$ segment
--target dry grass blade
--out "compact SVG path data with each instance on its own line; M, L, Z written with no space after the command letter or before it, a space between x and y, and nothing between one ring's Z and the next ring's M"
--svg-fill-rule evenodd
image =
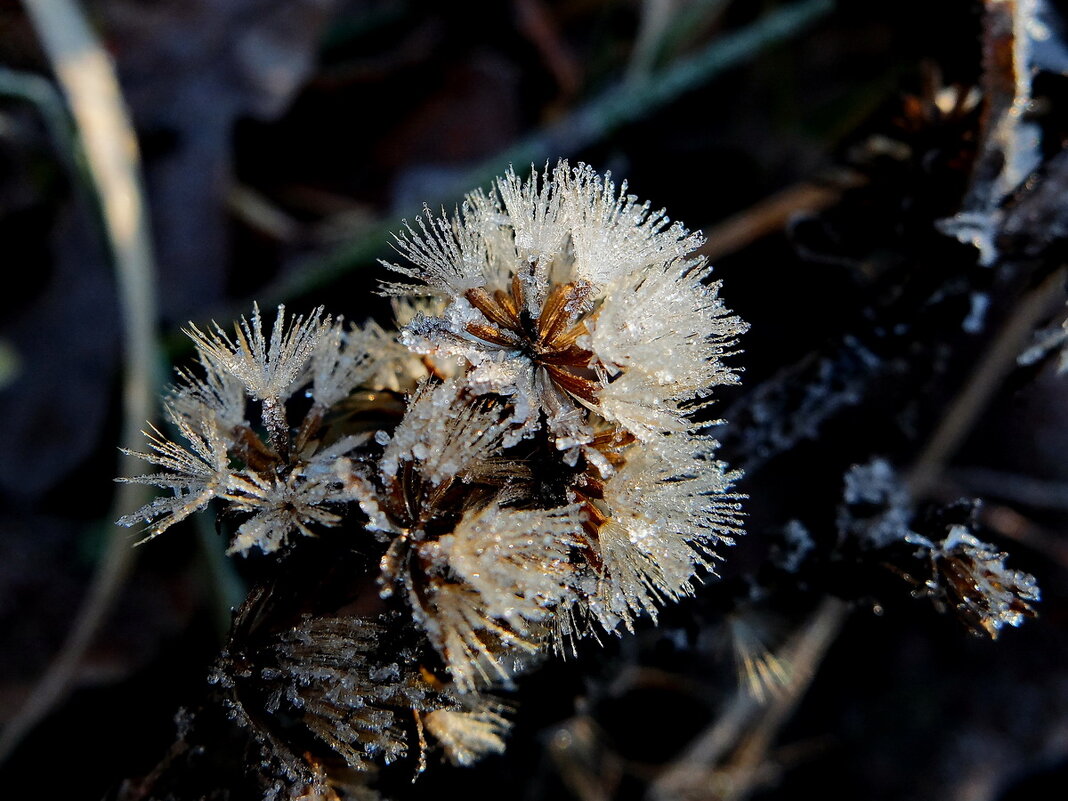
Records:
M825 209L838 201L842 195L840 189L807 182L788 187L752 206L706 229L706 242L700 249L700 253L714 263L722 257L736 252L766 236L782 230L795 215L816 213ZM857 185L861 179L857 176L843 176L845 186Z
M155 408L156 385L154 372L156 318L153 262L139 174L139 159L134 132L129 122L110 60L75 3L70 0L27 0L24 4L69 104L93 184L116 271L125 331L125 369L123 391L123 444L133 446L140 441L140 430ZM84 655L111 608L130 569L133 557L129 538L116 527L110 537L87 594L62 648L0 737L0 762L10 755L24 736L64 697ZM111 520L131 513L146 502L147 488L136 484L122 484L117 491Z
M1053 272L1038 286L1022 299L945 415L911 470L907 479L911 492L918 497L924 496L937 485L947 464L977 421L1003 380L1016 365L1017 355L1022 352L1037 325L1063 303L1063 288L1065 272L1063 268Z

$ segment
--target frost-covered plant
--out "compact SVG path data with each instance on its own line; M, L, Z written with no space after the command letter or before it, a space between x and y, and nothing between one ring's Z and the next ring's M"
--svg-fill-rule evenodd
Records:
M931 574L917 594L929 597L937 604L949 606L972 631L996 639L1004 626L1019 627L1025 619L1037 615L1029 602L1038 602L1042 594L1033 575L1005 566L1008 554L977 538L964 525L952 525L941 542L934 543L919 535L909 536L909 542L922 547L921 555L926 555L930 562Z
M391 285L395 293L432 295L447 304L439 315L420 314L405 327L401 340L416 352L461 359L470 366L465 377L473 392L506 395L512 404L513 440L542 429L572 465L581 449L589 453L596 419L605 421L659 449L666 445L665 433L690 431L689 411L717 385L736 382L736 373L721 361L745 327L718 299L718 283L708 284L709 265L694 254L703 238L637 200L584 164L573 170L563 162L551 172L522 182L513 171L498 181L493 194L471 193L458 216L435 218L429 210L397 238L397 248L411 264L389 266L419 283Z
M387 285L401 330L332 321L322 310L289 320L281 307L268 334L258 308L230 334L190 329L200 367L182 372L164 407L180 444L153 430L142 458L162 471L134 480L172 491L122 523L147 522L149 539L217 500L231 523L230 553L268 553L278 577L256 588L237 615L230 643L214 674L229 709L267 744L281 775L298 787L320 782L325 764L298 756L314 741L351 769L364 770L407 753L412 725L424 750L428 733L457 764L503 748L504 708L491 694L527 664L597 629L617 633L691 591L741 528L736 476L715 458L716 444L697 417L717 385L734 383L738 374L725 361L746 326L725 308L696 249L703 240L586 166L560 165L524 181L510 171L488 193L474 192L452 218L425 214L396 238L405 263L389 265L410 282ZM316 558L310 536L336 558L317 580L283 591L287 571Z
M904 567L904 560L896 559L885 563L916 586L914 596L929 598L942 611L950 610L972 633L996 639L1005 626L1019 627L1026 618L1037 616L1030 603L1040 601L1041 593L1035 576L1004 565L1008 554L977 538L973 533L978 501L961 500L955 504L934 508L935 513L925 517L914 515L912 499L906 486L885 459L877 459L867 464L855 465L846 473L842 505L838 509L838 532L845 542L851 540L866 551L887 554L904 544L910 546L915 564Z

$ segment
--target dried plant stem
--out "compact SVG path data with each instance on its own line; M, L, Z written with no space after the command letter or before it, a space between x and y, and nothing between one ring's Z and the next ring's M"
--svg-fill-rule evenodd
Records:
M289 428L284 404L278 399L273 397L263 399L262 406L262 421L267 431L270 444L273 449L281 455L284 460L289 456Z
M780 659L789 667L791 681L765 705L743 690L738 692L724 711L704 733L698 736L682 756L651 784L647 796L652 801L666 801L694 797L728 798L737 801L749 794L778 731L788 720L816 674L818 666L841 629L848 612L847 604L835 598L827 597L783 649ZM730 786L719 793L710 792L710 785L720 773L730 773Z
M699 252L713 263L722 257L736 252L766 236L781 230L788 224L794 215L822 211L837 202L841 196L841 189L834 186L803 182L786 188L746 209L710 227L705 228L706 242ZM847 187L857 185L861 179L856 176L846 176Z
M627 79L633 81L641 81L648 75L656 61L663 38L678 10L676 0L643 0L641 4L641 12L636 41L633 47L627 70Z
M1050 480L1037 478L1014 471L1005 471L982 467L954 468L946 476L946 493L955 497L959 496L961 487L967 488L967 492L983 496L990 496L1011 501L1014 505L1068 512L1068 482L1060 480Z
M580 90L582 83L582 65L565 43L549 9L548 4L543 0L513 0L515 22L516 26L537 49L544 65L555 80L562 98L571 97Z
M228 211L241 219L243 223L254 230L280 242L291 243L298 241L304 234L304 229L298 221L275 206L261 194L248 186L234 182L231 187L227 199Z
M644 80L624 81L584 104L555 123L524 138L461 176L451 190L427 202L431 208L450 203L471 187L485 184L500 172L502 165L511 164L520 167L568 156L603 139L619 128L678 98L723 72L753 59L768 49L801 33L833 9L833 0L803 0L769 14L744 29L720 37L695 54L679 59L669 67L648 74ZM272 305L321 287L358 266L366 264L385 251L391 226L381 226L362 234L358 241L296 266L279 281L257 294L262 304Z
M1004 537L1011 539L1034 551L1043 555L1059 565L1063 569L1068 570L1068 545L1061 532L1045 529L1011 507L987 503L980 511L980 520L984 525L997 532Z
M140 441L140 428L152 417L155 404L155 333L156 315L153 261L139 173L139 160L136 139L126 114L112 65L77 5L69 0L27 0L24 4L69 104L97 200L116 272L125 335L122 443L132 447ZM23 737L64 698L84 655L109 612L133 563L130 539L116 528L108 541L87 594L63 646L19 710L0 735L0 762L11 754ZM147 500L145 486L124 483L117 491L111 519L133 512Z
M975 424L1006 376L1015 366L1017 357L1024 349L1032 332L1043 318L1049 316L1063 301L1065 268L1053 272L1038 286L1023 297L944 416L910 471L906 481L915 497L925 496L937 485L946 466Z
M502 163L524 165L571 153L604 138L613 131L680 97L728 69L745 63L776 44L799 34L834 7L830 0L804 0L769 14L744 29L718 38L694 55L679 59L669 67L649 75L647 79L638 83L626 82L616 85L553 125L519 141L505 151L466 175L461 182L462 186L481 185L499 171Z

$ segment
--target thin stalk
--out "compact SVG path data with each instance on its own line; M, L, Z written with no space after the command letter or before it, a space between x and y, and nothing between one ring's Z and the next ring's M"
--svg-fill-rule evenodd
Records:
M1035 328L1063 302L1065 268L1053 272L1038 286L1023 296L965 385L952 403L907 476L907 482L913 495L919 498L927 495L939 482L948 464L977 422L1006 377L1016 366L1017 357L1024 349Z
M779 731L789 719L812 682L828 650L837 637L848 615L848 606L837 598L827 597L794 634L779 657L789 666L791 679L769 703L763 704L744 690L740 690L718 718L692 742L683 754L650 785L646 797L650 801L674 801L686 798L716 796L711 791L717 770L735 770L738 783L723 795L733 799L744 798L752 788L752 779Z
M139 443L142 425L153 417L157 387L155 378L156 326L155 273L141 182L138 148L111 62L76 3L71 0L25 0L25 7L69 105L115 267L124 332L123 422L122 443L132 448ZM66 695L85 654L113 606L134 561L130 538L116 527L111 534L83 602L63 646L0 736L0 762L7 758L22 740ZM147 501L148 488L135 484L121 484L116 493L111 519L132 513ZM126 476L134 475L130 466L121 472Z

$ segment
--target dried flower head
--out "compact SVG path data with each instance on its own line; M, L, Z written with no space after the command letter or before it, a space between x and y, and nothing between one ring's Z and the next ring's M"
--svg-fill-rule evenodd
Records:
M279 632L258 632L258 617L264 610L265 595L255 593L236 615L235 636L215 667L211 681L223 688L232 715L257 732L256 720L275 721L274 732L260 743L275 769L312 784L326 760L339 758L348 767L362 772L407 756L416 734L423 750L427 748L421 732L425 728L453 762L467 765L485 754L503 751L503 737L511 724L503 717L504 707L492 698L461 696L423 670L411 668L421 657L402 621L394 617L306 616ZM312 761L304 752L309 736L321 746L323 759ZM387 641L393 646L388 650L381 647Z
M746 327L718 299L718 285L705 283L710 268L693 254L703 239L637 200L585 165L572 169L565 163L523 182L512 170L488 194L473 192L454 218L420 218L397 237L397 248L411 265L388 265L420 285L390 285L390 292L433 294L448 303L440 315L419 315L406 327L403 342L419 353L460 358L472 366L466 378L473 390L509 396L520 436L533 436L544 414L549 434L573 465L579 449L593 439L585 410L592 410L646 441L661 431L687 428L682 404L707 395L714 385L736 381L736 374L720 361Z
M589 606L605 629L612 630L620 623L632 630L634 617L647 612L655 621L658 606L692 593L692 584L700 569L711 570L710 560L717 558L714 546L733 543L732 534L740 534L739 496L727 491L735 477L699 449L708 442L692 437L695 450L685 468L636 443L624 452L625 463L606 481L589 477L576 494L584 502L587 554L594 555L590 567L598 578L596 597Z
M229 485L230 473L226 439L213 418L207 417L198 421L187 420L170 405L166 413L188 444L187 448L169 440L157 429L145 433L150 448L149 452L124 451L156 466L164 468L163 472L119 480L125 483L137 483L172 490L173 496L157 498L134 514L125 516L118 521L119 525L132 526L143 522L152 524L146 539L150 539L194 513L203 510L213 498L224 495Z
M1041 596L1036 580L1032 575L1004 566L1007 554L978 539L964 525L953 525L942 543L933 544L919 537L910 537L910 541L928 547L932 573L920 592L938 603L948 605L974 633L996 639L1004 625L1019 627L1026 618L1036 614L1028 602L1038 602Z
M232 339L219 327L209 336L192 325L189 332L197 348L202 375L186 370L179 371L179 382L164 404L167 418L185 445L172 441L156 430L148 435L150 452L130 454L163 468L163 472L124 480L172 490L173 497L161 498L119 521L123 525L150 522L149 539L205 507L213 498L227 502L230 511L246 518L235 533L230 552L247 552L254 547L268 553L277 550L294 534L314 535L313 526L333 526L342 521L336 506L353 501L335 474L335 461L360 446L368 435L350 435L324 440L317 437L326 412L372 376L368 354L357 350L340 322L334 325L318 310L307 320L299 316L287 322L281 305L269 339L265 336L259 308L255 308L251 322L242 318ZM298 388L309 383L313 402L297 432L290 430L286 403ZM250 401L260 401L265 438L260 435L246 416Z
M532 626L546 617L553 606L569 595L573 571L570 558L582 522L575 504L547 509L516 509L500 505L510 497L501 489L522 472L503 455L502 440L507 427L507 410L499 398L471 394L454 379L441 384L423 383L412 397L407 412L391 436L380 435L381 456L367 467L348 462L339 467L347 490L360 501L369 529L383 535L390 543L381 563L382 595L388 598L399 588L459 687L467 692L480 683L509 678L502 650L536 651L541 634Z
M210 334L191 326L200 368L181 372L166 407L178 443L154 430L143 458L162 471L134 480L172 491L121 523L149 522L153 536L217 500L232 525L230 553L264 552L278 571L256 585L241 611L216 676L232 710L276 756L285 776L302 787L326 787L336 761L360 772L401 757L429 734L456 765L502 749L506 723L489 692L535 661L590 632L632 630L639 615L655 619L661 606L689 594L741 530L736 475L714 457L717 445L695 417L717 386L737 380L724 361L745 325L724 307L704 261L693 254L701 239L587 167L563 164L523 182L511 171L488 194L474 192L454 218L420 218L396 240L410 264L393 268L416 283L394 287L394 304L399 332L369 322L355 327L315 313L289 319L281 306L268 336L258 308L229 335L216 325ZM285 743L316 744L304 757Z
M192 324L186 332L194 341L202 360L211 363L216 370L233 376L243 382L249 395L255 400L280 402L287 398L302 375L321 338L329 328L329 319L321 320L322 308L316 310L308 320L299 315L286 326L284 306L280 306L269 340L264 334L259 306L255 304L251 322L243 318L235 327L235 335L233 339L216 323L214 332L204 333Z

